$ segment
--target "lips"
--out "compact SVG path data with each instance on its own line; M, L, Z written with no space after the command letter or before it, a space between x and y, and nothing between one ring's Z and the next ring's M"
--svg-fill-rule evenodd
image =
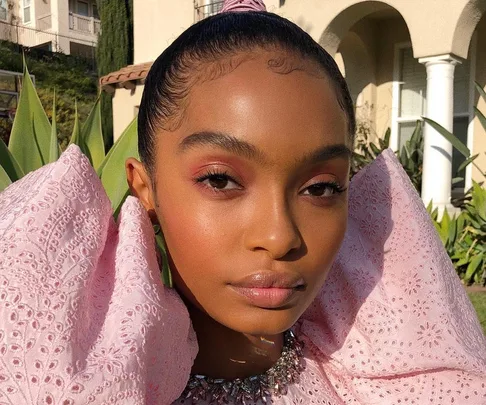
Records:
M234 283L231 283L230 286L236 293L252 305L262 308L271 309L279 308L289 304L305 289L305 283L301 276L293 274L273 272L274 271L265 271L252 274Z

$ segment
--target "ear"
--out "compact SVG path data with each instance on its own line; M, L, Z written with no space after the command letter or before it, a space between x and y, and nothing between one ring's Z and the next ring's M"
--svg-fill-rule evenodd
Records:
M155 212L155 207L154 198L151 180L147 173L143 164L135 158L128 158L125 163L126 175L131 194L139 199L142 204L149 214Z

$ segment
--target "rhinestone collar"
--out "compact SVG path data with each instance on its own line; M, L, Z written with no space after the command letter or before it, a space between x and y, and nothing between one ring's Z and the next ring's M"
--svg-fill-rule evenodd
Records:
M243 379L227 380L210 378L202 375L192 374L181 398L192 400L192 404L196 404L202 400L206 401L210 404L228 404L243 405L251 401L255 402L259 401L266 403L270 400L272 396L280 397L286 394L289 385L298 382L300 374L305 367L302 360L303 354L303 343L298 340L290 329L284 333L284 343L281 356L275 364L267 371L260 375L253 376Z

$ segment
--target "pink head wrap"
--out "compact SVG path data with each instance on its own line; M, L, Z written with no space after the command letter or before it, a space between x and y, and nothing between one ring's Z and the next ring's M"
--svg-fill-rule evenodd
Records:
M267 11L265 5L262 0L225 0L223 7L220 12L235 12L256 11Z

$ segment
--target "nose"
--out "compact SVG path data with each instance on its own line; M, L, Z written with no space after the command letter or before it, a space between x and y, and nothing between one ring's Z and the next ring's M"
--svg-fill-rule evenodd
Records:
M293 252L298 251L302 245L302 237L296 224L289 205L284 198L276 196L270 197L268 195L263 200L255 203L249 224L244 235L246 248L252 251L264 251L274 260L281 259Z

